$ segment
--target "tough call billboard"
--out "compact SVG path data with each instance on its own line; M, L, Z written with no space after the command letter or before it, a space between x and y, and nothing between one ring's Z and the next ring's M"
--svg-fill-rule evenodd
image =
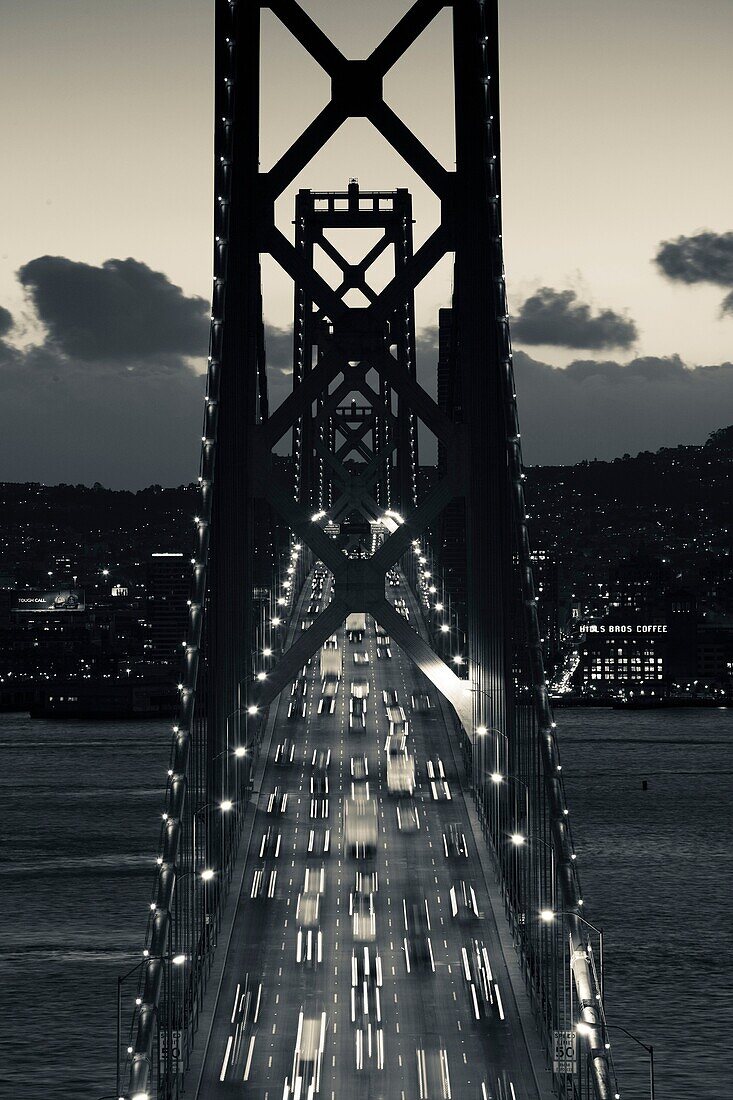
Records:
M20 613L45 613L76 612L85 610L85 598L83 589L73 588L60 588L46 591L34 590L27 590L16 593L13 610Z

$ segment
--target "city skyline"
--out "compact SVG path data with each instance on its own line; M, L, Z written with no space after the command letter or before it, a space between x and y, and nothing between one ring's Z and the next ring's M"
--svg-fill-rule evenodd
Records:
M691 13L681 4L544 5L526 0L501 7L504 240L525 456L529 463L563 463L703 440L711 431L733 421L733 369L730 352L733 255L725 150L726 4L709 1ZM149 5L5 1L5 95L22 85L25 93L3 121L5 146L19 150L0 186L8 216L0 262L0 364L6 389L0 464L9 480L83 481L135 487L154 480L173 485L196 477L211 264L211 126L213 82L213 4L157 2ZM444 164L450 164L452 137L444 13L386 83L387 96ZM418 244L433 213L423 185L370 135L368 123L352 119L296 184L318 188L343 176L345 163L366 189L393 181L414 191ZM283 112L283 90L263 74L263 168L323 104L327 82L265 12L265 48L284 57L301 93L296 111ZM289 390L291 288L264 265L270 385L276 403ZM358 57L373 47L384 12L397 19L407 4L373 4L374 20L350 26L348 7L320 1L305 6L342 48ZM421 374L434 387L436 309L449 303L450 265L442 264L416 302ZM434 74L427 105L414 89L426 64ZM283 230L292 220L292 188L277 213ZM140 446L131 451L127 442L133 427Z

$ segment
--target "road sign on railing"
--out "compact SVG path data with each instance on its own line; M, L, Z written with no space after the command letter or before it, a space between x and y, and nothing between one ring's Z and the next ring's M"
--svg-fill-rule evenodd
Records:
M179 1029L174 1029L169 1032L167 1028L161 1026L159 1029L159 1051L160 1065L163 1067L168 1064L168 1039L170 1034L170 1069L173 1076L182 1071L182 1056L181 1058L183 1032Z
M576 1073L576 1050L577 1038L573 1030L554 1030L554 1043L553 1066L555 1073Z

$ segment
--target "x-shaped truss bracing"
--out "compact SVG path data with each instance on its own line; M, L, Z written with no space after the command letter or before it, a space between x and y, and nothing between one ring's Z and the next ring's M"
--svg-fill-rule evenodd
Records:
M385 598L385 576L454 496L463 492L461 427L450 422L414 377L414 332L410 341L408 366L392 353L406 301L411 304L416 287L454 245L452 202L454 173L447 172L382 99L383 78L445 5L419 1L365 61L348 61L295 2L284 0L267 5L331 78L331 100L269 171L259 176L260 252L269 253L291 277L302 298L296 300L294 392L274 414L254 429L249 468L251 495L264 495L272 507L333 574L335 597L255 689L262 706L272 701L311 656L350 612L369 612L452 703L465 727L471 729L474 702L469 684L437 657ZM348 117L365 117L441 200L441 223L414 255L410 241L386 286L379 293L369 286L366 272L386 247L385 238L375 243L360 262L348 263L322 229L386 225L378 200L351 184L344 203L320 201L323 225L317 224L318 197L301 191L296 205L296 246L291 245L275 226L274 205L280 195ZM313 499L303 492L303 474L299 501L272 469L271 449L290 430L297 442L295 459L302 467L316 458L330 467L342 491L333 511L340 517L353 510L376 519L382 510L370 491L393 451L408 466L412 456L401 453L408 441L393 431L378 441L376 420L386 432L394 421L389 394L395 392L398 402L432 429L450 450L449 473L418 508L399 501L404 524L388 537L371 560L349 558L312 520ZM373 417L354 429L334 417L338 402L354 392L370 401ZM313 260L314 245L321 247L342 272L341 285L334 291L316 271ZM304 330L323 332L325 324L330 334L313 369L310 362L312 338ZM361 455L363 468L357 476L337 469L353 451ZM352 288L360 289L370 304L350 308L343 299ZM345 442L336 450L326 445L336 437L323 430L325 422L335 423ZM380 378L380 394L365 382L370 369ZM304 231L305 211L317 225L306 242ZM376 444L370 449L364 440L370 429ZM310 414L314 400L319 403L315 418ZM307 455L297 454L297 446L308 449ZM312 430L320 424L320 437Z

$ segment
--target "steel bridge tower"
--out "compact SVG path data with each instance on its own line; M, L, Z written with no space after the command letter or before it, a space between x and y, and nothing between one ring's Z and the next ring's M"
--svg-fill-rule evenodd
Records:
M293 430L292 446L296 478L296 499L311 511L327 511L331 522L340 523L353 509L368 522L378 520L385 510L415 508L417 477L417 424L405 400L396 394L394 410L391 384L380 376L378 393L373 391L364 378L351 391L351 403L344 406L345 386L318 395L315 417L307 400ZM390 252L395 271L401 271L413 255L411 195L403 188L393 192L362 192L354 179L344 192L299 191L295 201L295 248L312 274L315 249L320 249L338 268L342 279L335 292L342 300L355 290L367 304L378 297L369 283L368 271L377 259ZM315 303L309 278L296 283L293 334L293 378L295 395L311 370L332 348L332 325L324 310ZM416 381L414 296L410 293L388 323L398 369ZM381 235L356 264L347 261L328 235L329 231L360 230L381 230ZM354 453L365 468L354 475L344 467L343 460Z
M267 707L351 612L369 612L452 705L477 807L500 874L508 914L548 1050L557 1029L573 1028L573 1014L589 1026L577 1074L557 1073L559 1096L611 1098L615 1091L605 1044L599 986L584 924L581 892L542 657L531 566L502 253L497 0L418 0L365 60L348 60L294 0L216 0L215 233L210 348L189 619L153 894L130 1047L126 1096L177 1096L204 992L238 840L249 808L252 768ZM297 192L294 243L276 226L275 203L349 118L365 118L439 200L440 222L420 247L413 251L411 198L406 190L362 192L354 181L343 192ZM384 100L382 83L392 67L445 7L452 11L456 167L445 169ZM328 75L331 100L268 171L260 170L260 71L277 60L260 55L260 10L268 8ZM451 664L399 615L385 596L385 574L400 565L432 612L424 565L447 569L443 518L451 508L462 524L463 554L451 558L452 583L462 591L460 628L466 642L461 665ZM291 278L294 290L293 391L276 410L269 409L260 264L267 255ZM420 384L416 367L414 292L447 254L453 257L453 298L442 324L443 399L437 403ZM322 561L334 577L334 599L287 650L277 640L313 559ZM380 228L384 238L354 265L328 241L328 229ZM440 476L427 493L418 494L417 421L438 440ZM383 531L368 553L350 554L331 534L355 516ZM379 292L369 285L368 269L382 251L393 250L394 274ZM538 838L521 863L504 842L512 826ZM314 253L322 247L343 274L336 290L317 272ZM551 928L534 919L544 898L564 914ZM282 440L292 439L292 459L273 453ZM352 290L361 292L363 304L346 304ZM216 871L201 887L201 865ZM179 953L191 964L175 969Z

